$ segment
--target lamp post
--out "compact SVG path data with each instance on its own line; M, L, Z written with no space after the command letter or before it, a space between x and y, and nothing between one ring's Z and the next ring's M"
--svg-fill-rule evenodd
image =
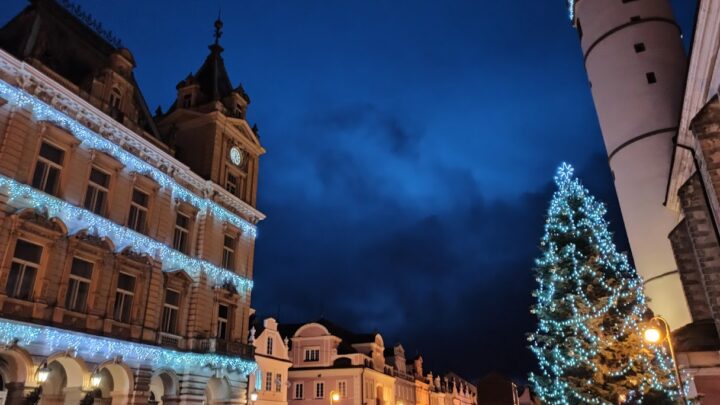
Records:
M672 340L669 324L665 318L661 316L655 316L650 320L651 326L644 331L644 337L646 341L653 344L660 343L664 340L667 341L674 368L674 372L679 391L683 404L687 403L678 364L676 360L675 352ZM663 325L664 331L663 331L656 326L651 325L659 323Z

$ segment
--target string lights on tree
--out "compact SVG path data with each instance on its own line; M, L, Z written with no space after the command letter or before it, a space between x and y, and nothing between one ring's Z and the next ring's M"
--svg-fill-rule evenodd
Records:
M531 310L538 318L537 330L529 336L530 348L538 360L539 373L530 375L530 380L542 402L546 404L602 404L677 403L679 394L673 372L672 360L663 346L646 343L642 337L648 312L641 279L630 265L625 255L617 251L604 216L606 212L604 205L593 197L574 175L571 165L562 163L555 176L556 190L548 209L544 235L541 241L542 256L536 260L535 276L538 286L533 293L537 300Z

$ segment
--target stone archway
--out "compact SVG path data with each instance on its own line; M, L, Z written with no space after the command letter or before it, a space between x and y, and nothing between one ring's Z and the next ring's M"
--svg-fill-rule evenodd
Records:
M179 399L177 395L177 391L179 382L176 374L171 371L161 370L152 376L150 386L150 397L149 402L150 404L165 405L173 405L178 403Z
M209 405L215 405L222 404L230 400L232 396L232 388L226 378L213 377L209 379L205 390L206 404Z
M25 352L20 349L15 348L0 351L0 405L17 405L25 403L25 396L24 389L30 370L34 370L32 359Z
M47 366L50 371L48 378L42 385L42 395L40 401L40 405L60 405L66 403L75 403L80 401L84 395L83 389L85 377L87 373L86 367L77 360L71 357L65 356L59 356L54 358L49 358Z
M100 378L100 382L97 388L96 394L95 403L110 405L126 405L129 401L130 393L134 385L133 380L133 373L125 364L119 363L110 362L101 364L97 367L96 372Z

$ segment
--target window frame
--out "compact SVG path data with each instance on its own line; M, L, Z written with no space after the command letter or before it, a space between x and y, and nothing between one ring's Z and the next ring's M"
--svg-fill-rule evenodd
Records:
M267 340L266 341L266 354L269 355L273 355L273 349L274 341L272 336L268 336Z
M314 347L305 347L303 353L304 353L303 360L305 362L319 362L320 360L320 348L318 347L312 346ZM312 356L307 355L310 353L317 353L317 358L313 359Z
M93 282L97 264L95 260L76 254L74 255L70 255L69 260L66 277L67 287L65 291L65 296L62 302L64 303L64 308L69 311L81 313L87 313L91 308L90 302L94 292L94 284ZM86 278L80 275L73 274L73 265L76 260L90 264L90 278ZM72 306L67 301L71 299L77 301L78 298L77 294L81 283L87 284L87 294L81 309L76 307L77 302L75 302ZM73 283L75 283L74 292L72 287Z
M85 193L83 194L82 207L87 210L101 216L106 216L109 211L110 213L109 206L111 198L110 194L113 181L113 176L112 171L100 167L96 164L91 164L87 175L87 179L85 187ZM108 179L107 186L103 186L96 183L92 180L92 175L93 169L107 176ZM94 208L96 204L97 193L104 191L105 195L100 212L95 211ZM87 200L91 188L93 188L95 192L94 200L91 208L87 208Z
M70 147L62 146L58 142L45 138L40 138L38 146L35 155L34 163L29 178L28 184L44 193L58 197L62 196L63 187L63 170L68 160ZM41 156L42 148L45 143L50 147L61 151L62 155L61 159L62 163L53 162L48 158ZM58 171L56 183L53 188L52 192L46 191L47 187L47 180L49 171L53 169ZM40 164L45 166L41 187L35 184L36 173Z
M189 253L192 249L191 244L192 239L191 238L193 227L194 222L192 216L184 211L180 210L176 210L175 222L173 229L173 233L172 248L184 254L189 255ZM178 224L178 220L181 216L187 219L187 223L186 228ZM178 246L178 234L184 234L184 243L182 246Z
M282 384L283 386L282 379L282 373L275 373L275 381L274 379L275 392L278 393L282 392Z
M138 282L138 276L126 271L118 271L115 280L115 294L114 298L112 319L117 322L128 324L133 322L134 315L135 299L137 294ZM123 318L124 311L120 310L120 315L118 318L118 296L123 295L122 306L123 310L126 302L126 297L131 296L130 307L128 311L128 319L126 322ZM120 287L119 282L121 273L134 279L133 286L133 292Z
M294 392L293 390L294 395L293 399L299 400L303 400L304 398L304 382L295 382L294 385Z
M216 338L224 341L230 340L230 322L232 318L232 309L229 304L224 302L220 302L216 307L217 322L216 323ZM227 313L224 319L220 317L220 307L223 306L227 308ZM222 323L224 323L225 336L220 336L220 328Z
M341 398L347 398L347 380L338 380L337 383L337 391L339 394Z
M232 232L225 232L223 241L222 250L221 266L228 270L235 271L237 263L237 257L239 238L239 234ZM227 242L228 238L232 239L232 246L228 246L226 242Z
M8 268L8 276L4 286L4 292L9 299L28 301L33 301L35 297L35 292L39 282L44 276L44 271L47 254L47 246L32 239L20 236L15 239L12 244L12 254L10 258L10 265ZM22 288L22 281L25 276L25 271L27 267L31 267L35 270L34 279L31 283L27 298L22 298L13 292L12 295L9 290L10 274L12 273L13 263L19 263L22 267L22 277L18 277L16 284L15 290ZM40 256L37 264L24 259L16 258L17 251L17 246L19 241L40 247Z
M160 331L167 334L179 336L180 334L180 309L182 306L182 291L176 289L171 287L166 287L164 290L161 315L160 320ZM178 301L177 305L168 303L167 300L169 290L176 293L178 297ZM170 313L170 311L175 311L174 323L172 328L169 330L167 323L173 319L171 318L166 319L166 313Z
M324 399L325 397L325 386L324 381L315 381L314 386L314 398L317 399Z
M148 192L146 188L135 184L131 190L129 198L129 204L127 218L125 222L125 226L134 231L146 235L149 228L151 200L152 193ZM141 230L137 229L136 227L131 225L131 221L133 209L137 210L138 212L142 211L144 214L144 219ZM135 191L147 195L147 205L144 207L134 201L133 199ZM137 217L135 221L137 223Z

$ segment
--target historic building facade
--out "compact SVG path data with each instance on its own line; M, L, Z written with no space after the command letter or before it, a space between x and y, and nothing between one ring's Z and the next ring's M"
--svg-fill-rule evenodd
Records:
M222 23L217 21L215 40L202 67L179 83L174 101L167 112L150 113L133 75L135 62L131 53L74 7L51 0L34 0L0 30L0 316L0 403L17 404L26 401L54 404L100 401L114 404L175 403L246 403L247 376L255 370L253 347L247 344L256 224L265 217L255 207L258 159L264 151L244 117L249 99L241 87L232 86L224 67L219 43Z
M387 349L380 333L354 333L324 319L314 322L295 325L281 325L279 329L284 336L289 339L289 355L292 365L289 371L288 405L386 405L477 405L477 392L475 386L451 373L443 377L423 374L423 361L421 356L410 359L406 358L404 348L399 344Z
M691 381L690 396L700 398L704 404L716 404L720 395L720 245L720 148L720 102L717 97L720 86L720 66L718 58L720 43L720 3L713 0L699 0L688 65L682 50L680 31L667 0L643 0L615 2L612 6L597 0L575 0L569 2L572 20L579 34L595 101L635 262L645 280L651 308L669 321L683 377Z
M249 376L249 396L255 405L288 405L288 371L292 364L289 357L289 342L287 337L282 337L278 330L278 322L273 318L267 318L260 322L255 322L250 331L250 342L255 348L255 356L257 367L254 373Z

